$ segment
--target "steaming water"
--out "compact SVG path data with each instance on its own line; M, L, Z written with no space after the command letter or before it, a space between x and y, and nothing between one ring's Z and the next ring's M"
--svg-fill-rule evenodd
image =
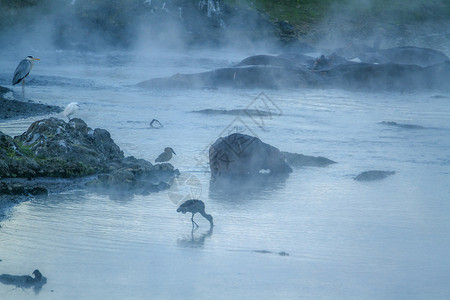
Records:
M104 195L84 190L75 190L20 204L13 209L9 218L0 224L0 273L29 274L37 267L49 280L40 293L0 284L0 299L360 299L442 299L450 297L450 259L448 255L450 243L450 186L450 116L449 95L434 92L419 94L376 93L372 94L334 90L143 90L132 85L142 80L182 72L196 72L229 65L246 56L229 53L190 53L179 56L120 53L98 54L42 51L33 54L40 58L30 76L26 97L42 102L64 106L74 100L82 107L78 114L91 128L106 128L126 155L152 160L167 146L173 147L178 155L171 161L183 174L172 191L133 197ZM253 134L282 150L331 158L339 163L323 168L296 168L286 180L259 187L236 186L220 191L210 188L206 148L219 137L235 130L236 126L245 133ZM252 102L262 91L269 99L265 100L274 113L269 119L197 114L190 111L209 108L220 109L244 108L252 104L261 107L261 102ZM211 233L206 220L197 217L200 228L191 234L190 216L176 213L176 202L189 195L201 198L214 218L215 226ZM352 179L360 172L374 169L397 171L395 175L376 182L358 182ZM0 122L0 130L11 135L21 134L38 117ZM10 53L4 56L0 84L8 85L18 59ZM382 125L382 121L421 125L424 129L411 129ZM164 124L164 129L150 129L149 123L154 117ZM274 253L261 253L254 250L266 250ZM278 255L284 251L290 256Z

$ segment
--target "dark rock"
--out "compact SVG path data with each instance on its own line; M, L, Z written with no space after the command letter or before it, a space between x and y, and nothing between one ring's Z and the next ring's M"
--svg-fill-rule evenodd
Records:
M299 167L310 166L321 167L328 166L328 165L336 163L336 162L324 157L320 156L317 157L313 156L309 156L301 154L286 152L282 151L281 153L284 155L288 163L292 166Z
M41 172L40 176L51 176L64 177L83 176L106 170L109 162L119 161L124 157L123 153L111 138L109 132L103 129L97 129L93 130L87 126L85 122L80 119L74 118L68 123L60 119L50 118L34 122L24 134L15 138L16 143L20 145L22 149L26 149L40 166ZM35 166L32 170L36 170Z
M204 110L192 111L195 113L200 113L210 115L228 115L243 116L247 115L248 116L255 116L260 117L264 116L269 117L267 116L272 116L272 113L268 111L263 110L251 109L234 109L230 110L214 109L202 109Z
M366 171L361 173L354 178L355 180L360 181L371 181L380 180L385 178L391 175L395 174L395 171L386 171L372 170L370 171Z
M243 134L235 133L226 137L218 139L209 149L209 159L212 178L234 176L260 176L266 172L271 175L291 173L292 169L286 161L282 153L276 148L268 144L264 143L258 138Z
M379 124L401 128L408 129L425 129L425 127L419 125L409 124L405 124L399 123L392 121L383 121Z
M28 117L42 115L61 112L63 108L56 106L38 103L32 102L27 102L8 99L4 98L5 93L13 92L11 90L0 86L0 119L8 119L20 117Z
M275 23L280 30L281 32L281 38L288 39L296 37L297 33L297 29L293 25L286 21L278 21L280 22L275 22Z
M146 88L192 88L215 87L252 88L270 88L274 89L283 88L294 88L315 86L322 78L305 67L288 67L290 68L275 66L249 66L247 67L224 68L202 73L194 74L177 74L168 78L156 78L138 83L138 86Z
M286 53L278 56L264 55L257 55L246 58L233 67L193 74L178 74L165 78L156 78L138 83L138 86L146 88L216 88L221 87L244 88L266 88L270 89L328 87L356 90L383 91L404 91L427 90L433 89L446 91L450 89L448 82L450 75L450 62L446 56L438 51L427 49L411 47L404 47L380 50L368 47L358 47L351 56L340 55L348 49L339 49L334 53L328 56L322 55L316 59L300 53ZM346 58L353 58L358 54L362 62L350 61ZM361 53L357 54L357 51L366 51ZM403 59L397 58L399 54Z
M39 187L35 187L30 190L30 194L34 196L44 196L48 195L48 191L47 188L38 186Z
M8 88L1 86L0 87L0 95L7 94L5 93L12 92L12 90Z
M13 285L17 287L24 288L32 288L36 290L40 290L41 289L43 285L45 285L47 281L46 277L41 274L39 270L36 270L31 274L35 276L34 277L29 275L19 275L1 274L0 277L0 282L7 285Z
M344 64L352 64L355 62L351 62L342 57L339 56L335 54L333 54L327 57L324 55L319 56L321 57L316 58L312 64L312 65L307 66L312 70L317 71L319 71L329 70L339 65Z
M291 66L313 66L315 61L315 58L311 56L295 52L294 53L290 52L288 53L284 53L277 56L277 57L282 58L289 61L291 64Z
M427 48L423 48L410 46L405 46L403 47L397 47L386 49L379 49L377 52L388 60L389 62L399 64L412 64L424 67L442 63L450 60L445 54L439 51Z
M88 185L93 187L145 191L158 191L168 188L170 183L179 173L172 165L167 163L153 166L150 162L132 157L124 157L123 153L113 140L109 132L103 129L90 129L82 119L72 119L67 124L64 120L52 118L34 122L25 133L13 139L0 132L0 179L10 177L10 179L0 181L0 194L19 195L48 195L48 183L41 179L48 177L69 178L84 177L88 175L99 174L97 178L89 181ZM32 181L18 180L21 178L40 178ZM67 183L58 186L70 186Z
M251 56L242 60L242 61L235 65L234 67L251 66L260 65L275 66L288 67L292 66L292 61L286 58L278 56L266 55L254 55L256 56Z

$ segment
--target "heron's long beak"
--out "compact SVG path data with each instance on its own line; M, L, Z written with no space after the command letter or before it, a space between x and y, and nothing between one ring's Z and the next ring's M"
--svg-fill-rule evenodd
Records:
M173 151L175 150L172 150L172 153L176 155L177 154Z
M39 60L41 59L35 58L31 58L34 60Z

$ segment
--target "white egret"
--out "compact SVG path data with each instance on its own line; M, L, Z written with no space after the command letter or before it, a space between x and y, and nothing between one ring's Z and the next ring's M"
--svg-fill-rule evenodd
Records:
M33 67L35 59L36 60L40 60L37 58L32 57L34 56L27 56L25 59L21 60L14 73L14 78L13 76L12 84L15 85L21 82L22 82L22 96L24 99L25 95L25 79L28 75Z
M66 107L63 113L69 120L70 122L70 117L78 111L80 107L78 103L76 102L70 102Z

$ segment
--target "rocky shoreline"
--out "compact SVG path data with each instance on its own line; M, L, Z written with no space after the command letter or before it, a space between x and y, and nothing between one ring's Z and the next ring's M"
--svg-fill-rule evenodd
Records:
M61 107L57 106L34 102L30 100L26 101L21 101L14 99L12 90L4 87L0 86L0 121L10 119L22 117L32 117L42 115L47 115L53 113L58 113L62 111Z
M90 188L109 193L144 194L161 191L169 188L172 181L180 172L169 163L153 164L143 159L138 159L132 156L125 156L122 150L116 144L107 130L98 128L92 129L81 119L74 118L67 123L63 120L52 117L33 122L27 131L20 136L12 137L0 132L0 217L12 205L36 196L45 196L49 193L58 192L75 188Z

